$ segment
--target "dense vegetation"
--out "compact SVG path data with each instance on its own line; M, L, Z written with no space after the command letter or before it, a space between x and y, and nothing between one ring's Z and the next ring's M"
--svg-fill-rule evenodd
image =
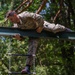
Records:
M74 40L72 41L68 41L64 40L54 39L40 38L39 43L39 44L36 56L36 75L75 75L75 47ZM21 71L23 67L24 69L25 63L25 57L19 57L21 56L15 57L11 57L7 54L10 52L13 53L17 53L26 54L28 49L28 38L24 39L26 40L20 41L19 41L10 37L8 37L0 36L0 75L7 75L5 74L1 74L3 73L7 73L9 69L9 59L11 58L12 60L10 61L12 66L10 67L12 71ZM44 19L50 22L59 23L65 26L71 28L69 29L75 30L75 0L48 0L45 7L43 9L40 14L44 17ZM0 26L6 26L4 27L8 26L6 27L12 26L12 22L11 24L9 21L5 23L4 20L6 12L11 9L16 9L16 7L18 7L23 0L0 0ZM30 7L26 9L26 11L35 12L36 12L36 11L41 4L43 0L33 0L33 1Z

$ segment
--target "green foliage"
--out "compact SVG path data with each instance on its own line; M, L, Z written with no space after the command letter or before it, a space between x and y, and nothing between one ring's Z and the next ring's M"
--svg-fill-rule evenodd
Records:
M65 41L61 41L56 39L51 39L41 38L39 41L39 45L37 50L36 59L36 72L37 74L35 75L75 75L75 62L74 64L75 58L75 52L74 52L75 50L73 49L74 43ZM10 39L10 37L1 37L0 35L0 75L1 75L2 72L8 72L9 68L9 59L12 59L11 66L12 67L10 67L12 71L20 71L24 68L26 59L25 57L19 57L21 56L15 57L10 57L8 54L9 52L14 53L26 54L28 49L28 38L27 38L23 41L19 41L15 39ZM8 22L6 25L4 22L4 16L6 12L12 8L12 9L16 9L17 5L18 7L19 5L23 0L0 0L1 4L0 11L0 26L11 26L11 23ZM48 5L49 3L48 7L46 6L43 10L45 11L43 15L43 16L45 19L46 20L52 22L54 17L55 17L56 14L60 7L59 2L59 0L55 0L54 2L50 2L53 0L48 0ZM71 12L69 13L71 13L70 18L70 25L68 24L69 23L68 18L67 20L68 15L67 11L68 5L67 6L66 1L68 4L68 0L67 0L63 3L64 5L60 15L57 17L56 22L56 23L60 23L66 25L67 25L67 23L69 28L70 26L73 30L74 28L74 24L73 20L75 20L74 16L75 16L74 14L73 16ZM33 1L32 5L26 10L33 12L36 12L39 6L41 5L40 0L33 0ZM75 7L75 0L72 0L71 2L74 10ZM14 1L14 6L11 5L11 2ZM74 12L75 14L75 9Z

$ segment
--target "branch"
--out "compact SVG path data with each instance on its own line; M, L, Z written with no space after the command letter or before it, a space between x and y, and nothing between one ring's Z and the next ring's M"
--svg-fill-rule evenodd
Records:
M25 9L21 9L23 10L18 13L20 13L24 11L31 5L33 0L29 0L31 1L27 4L27 6L23 8Z
M33 0L24 0L26 1L22 1L24 2L20 4L15 10L18 14L22 12L28 8L31 4ZM27 7L26 5L20 12L20 10L26 3ZM18 11L19 9L19 13Z
M26 0L18 6L15 10L17 12L20 8L20 7L24 5L28 0Z
M60 13L61 10L59 9L55 16L53 20L53 24L55 22L57 18Z
M49 0L43 0L42 4L41 5L38 9L36 13L39 14L46 4L46 2Z
M54 18L53 22L55 22L62 9L63 5L63 1L65 0L61 0L60 4L60 8L56 14Z

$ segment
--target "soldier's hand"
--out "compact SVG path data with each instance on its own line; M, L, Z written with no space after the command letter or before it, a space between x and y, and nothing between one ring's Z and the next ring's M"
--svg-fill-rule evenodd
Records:
M18 34L17 34L13 37L16 39L21 41L23 38Z
M41 33L43 29L43 27L39 27L35 30L39 33Z

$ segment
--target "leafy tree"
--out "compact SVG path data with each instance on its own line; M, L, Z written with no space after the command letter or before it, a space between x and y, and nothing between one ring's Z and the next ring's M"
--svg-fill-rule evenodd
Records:
M49 74L54 75L75 75L75 62L74 64L75 58L74 45L73 41L69 42L71 41L63 41L62 39L62 41L58 39L50 39L42 38L39 40L39 44L36 57L36 70L37 74L35 75L51 75ZM74 11L75 7L75 0L47 0L49 1L45 0L43 1L47 1L46 5L42 8L42 10L39 14L43 15L43 16L45 19L46 20L53 23L53 22L55 23L59 23L65 25L65 26L70 28L74 30L75 26L74 27L75 23L75 9ZM2 72L5 73L9 71L9 65L8 61L10 58L12 59L11 63L11 67L10 67L12 71L21 71L23 67L24 65L25 67L25 57L12 57L11 58L8 54L11 50L11 53L18 53L23 54L27 53L28 45L28 38L27 38L23 41L19 41L15 39L8 37L2 37L1 35L0 40L0 75ZM4 23L4 16L6 13L8 11L12 9L13 10L17 8L24 0L0 0L0 26L11 26L9 22L8 23ZM30 7L29 7L24 11L37 12L38 9L42 3L43 0L33 0L33 1Z

